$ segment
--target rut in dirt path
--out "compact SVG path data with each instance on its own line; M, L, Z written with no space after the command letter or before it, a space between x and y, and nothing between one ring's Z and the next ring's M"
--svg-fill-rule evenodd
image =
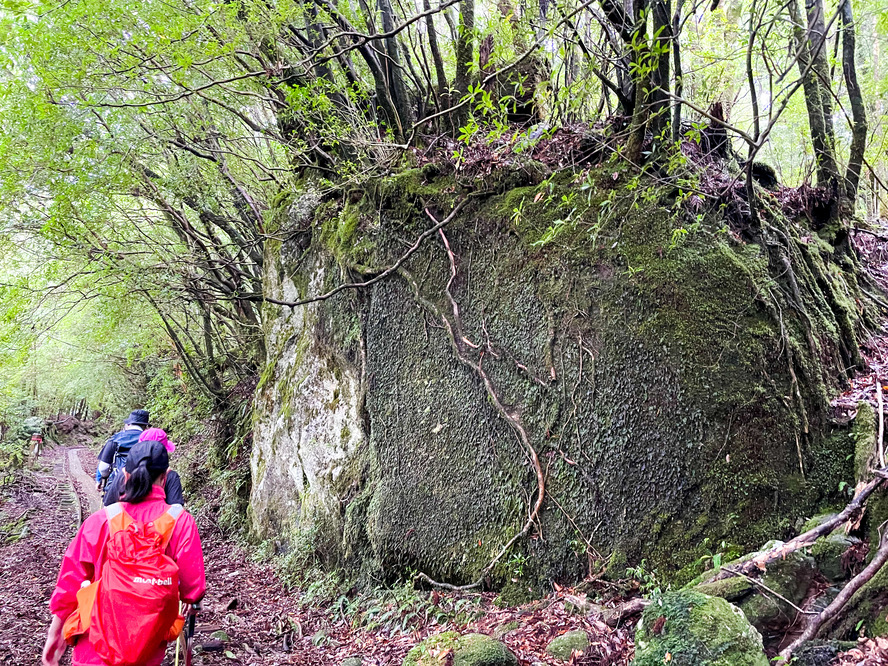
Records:
M0 597L4 601L0 606L0 664L38 664L50 618L48 600L54 588L62 553L77 530L82 507L66 472L69 462L67 448L58 447L45 450L33 470L14 471L0 490Z

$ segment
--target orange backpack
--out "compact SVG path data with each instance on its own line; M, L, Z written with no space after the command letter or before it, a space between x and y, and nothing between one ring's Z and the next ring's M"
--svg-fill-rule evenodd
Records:
M86 583L77 593L78 609L66 620L63 631L65 638L71 645L81 636L86 636L97 653L108 666L138 666L145 663L165 642L175 640L184 626L184 619L179 613L178 566L165 552L177 518L185 511L181 505L173 505L159 518L144 524L133 520L119 503L105 507L109 525L107 555L100 577L92 583Z

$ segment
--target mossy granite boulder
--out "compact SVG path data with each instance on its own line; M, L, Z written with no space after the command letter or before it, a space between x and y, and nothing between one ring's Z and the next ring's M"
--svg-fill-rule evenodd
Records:
M483 347L483 371L500 399L521 421L546 470L549 497L537 519L545 539L522 540L490 575L496 585L516 579L523 590L544 580L582 577L584 564L572 546L585 534L616 562L636 563L642 557L662 573L680 570L705 556L700 544L728 539L745 549L760 543L836 497L840 483L852 477L854 442L828 420L828 400L858 352L849 318L856 317L852 273L832 266L834 252L815 238L794 248L795 283L788 284L780 242L746 242L727 232L729 221L718 206L703 212L688 234L677 191L648 181L631 191L610 169L583 173L590 185L577 197L576 174L558 174L545 184L534 182L473 199L445 229L459 272L453 280L449 256L440 236L430 236L397 272L371 286L298 308L263 304L267 364L256 392L250 517L257 536L287 543L305 537L328 563L388 580L410 567L451 582L471 582L525 521L537 483L521 443L492 400L478 371L458 357L441 317L454 317L449 295L458 302L465 353L476 359ZM453 209L461 186L449 176L415 169L385 178L341 202L305 189L269 215L281 223L275 240L266 243L264 294L286 301L309 298L392 264L431 223L426 210L440 219ZM787 219L773 218L768 227L784 226L781 238L798 235ZM800 288L806 296L804 313L786 295ZM563 195L578 207L569 215L558 207ZM808 433L800 450L796 435Z
M790 604L798 605L805 597L817 571L815 559L801 550L771 562L759 579L760 586L745 577L732 577L713 582L702 582L716 572L710 571L705 573L686 587L695 591L725 599L738 607L753 626L760 630L778 630L790 624L796 616L796 612ZM738 564L754 557L761 552L783 544L778 541L769 541L757 552L749 553L725 566Z
M805 597L817 570L815 559L801 551L797 551L768 564L766 571L760 576L760 581L766 589L756 586L754 593L736 603L752 625L760 629L769 628L780 628L792 623L797 616L797 612L790 604L798 605ZM766 544L762 550L768 550L782 543L773 541ZM767 591L772 590L776 595Z
M573 630L561 635L552 640L546 648L546 652L552 656L563 661L568 661L575 651L581 653L590 645L589 637L584 630Z
M442 663L441 656L452 650L453 666L518 666L518 661L514 654L500 641L482 634L472 634L460 635L456 632L445 632L427 638L409 651L402 666L438 666Z
M722 599L690 590L680 590L662 595L646 608L639 623L635 637L636 653L633 666L728 666L768 666L768 660L764 653L761 635L749 623L739 609Z

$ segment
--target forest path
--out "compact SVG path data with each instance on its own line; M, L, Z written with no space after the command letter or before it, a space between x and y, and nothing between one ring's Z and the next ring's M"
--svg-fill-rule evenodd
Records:
M197 521L203 544L207 571L207 593L197 620L195 666L248 665L341 666L349 658L357 658L362 666L401 666L408 650L425 637L445 630L505 634L502 639L517 655L521 666L552 666L563 663L544 652L550 638L570 629L585 628L593 640L594 653L572 664L627 666L633 647L627 629L612 629L592 618L571 613L565 603L568 590L522 607L500 608L493 603L494 595L435 595L436 601L422 603L419 596L405 601L391 598L363 599L360 595L336 602L299 603L303 593L285 588L272 566L255 561L247 547L224 532L202 507L206 499L187 497ZM32 467L7 474L0 485L0 624L0 664L38 664L50 617L48 607L63 553L83 518L101 504L93 479L87 472L97 464L94 452L79 441L77 445L48 447ZM465 603L475 611L460 624L435 618L438 603L442 612ZM364 628L355 627L346 609L364 604ZM165 665L173 665L173 647L169 648ZM374 613L391 619L374 624ZM70 650L61 664L70 665Z

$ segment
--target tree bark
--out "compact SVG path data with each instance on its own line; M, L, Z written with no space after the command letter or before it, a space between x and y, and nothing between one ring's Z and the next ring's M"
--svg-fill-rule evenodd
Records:
M653 0L652 8L653 26L653 43L656 48L655 67L652 74L651 107L650 111L651 117L650 127L656 144L668 139L667 130L670 124L669 107L670 75L670 58L671 48L674 41L672 32L671 13L671 0Z
M681 58L681 51L679 39L681 28L681 18L684 0L676 0L676 7L672 19L672 48L675 88L675 96L679 98L683 96L683 70ZM681 138L681 128L682 116L681 103L674 100L672 111L672 141L677 144Z
M449 107L449 86L446 75L443 61L438 44L437 33L434 23L434 15L430 14L426 17L426 25L428 36L429 44L436 74L437 95L442 109ZM430 0L423 0L423 9L428 12L431 8Z
M868 127L865 106L861 89L858 82L856 68L855 29L851 0L843 0L840 7L840 16L842 24L842 46L843 72L852 111L852 138L849 154L849 159L845 176L844 193L845 205L852 214L855 206L866 145Z
M385 55L381 63L387 84L388 93L397 116L397 134L401 141L406 136L406 132L413 123L413 115L404 80L400 54L400 47L396 34L385 39ZM388 33L394 30L395 26L394 10L390 0L378 0L378 7L380 14L383 33Z
M454 102L459 102L468 94L471 81L471 67L474 61L474 29L475 13L474 0L461 0L459 5L460 9L458 32L458 37L455 48L456 66L454 86L457 98ZM469 104L460 109L454 121L453 130L455 134L467 118L469 110Z
M831 119L827 122L820 83L816 66L813 60L818 54L812 52L812 41L808 36L804 27L804 20L799 7L798 0L790 0L788 7L793 25L794 40L798 55L797 61L802 80L803 90L809 122L809 128L816 159L817 185L829 188L835 187L838 181L838 170L835 158ZM823 42L817 40L815 34L814 41L818 47L818 51L823 52Z

